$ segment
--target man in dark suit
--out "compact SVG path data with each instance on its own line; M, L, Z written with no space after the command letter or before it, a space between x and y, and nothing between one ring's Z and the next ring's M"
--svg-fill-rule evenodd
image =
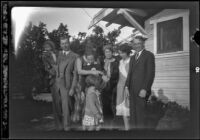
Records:
M62 49L63 50L59 52L58 57L57 64L58 62L58 73L56 79L57 88L59 93L60 93L62 105L62 111L63 119L62 121L64 130L67 131L70 129L71 112L70 112L72 105L72 100L71 96L73 96L77 82L77 72L75 62L77 58L77 54L73 53L70 49L69 38L65 37L61 37L60 40L60 44Z
M145 128L146 104L147 101L151 93L151 87L153 83L155 75L155 59L154 54L146 50L144 44L146 39L142 36L136 36L131 43L132 48L134 49L136 53L131 57L128 76L126 83L125 92L129 97L130 99L130 119L131 127L134 128Z

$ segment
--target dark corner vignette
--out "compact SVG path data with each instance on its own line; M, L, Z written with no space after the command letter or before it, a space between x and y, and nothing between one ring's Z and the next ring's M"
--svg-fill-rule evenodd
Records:
M88 132L69 132L68 134L64 134L60 133L57 138L63 138L65 135L71 138L78 137L82 137L82 134L84 135L83 137L92 138L90 137L97 138L99 137L104 138L118 137L123 138L124 137L131 138L138 138L143 137L147 138L158 137L162 139L166 137L169 138L182 138L182 135L186 135L186 137L199 138L199 78L199 41L195 40L199 37L199 29L196 27L199 27L199 6L199 2L194 2L190 4L185 3L179 5L177 1L176 5L181 9L187 8L190 10L190 14L189 18L190 22L189 27L189 34L190 40L189 44L190 56L190 98L191 120L191 129L187 131L183 130L183 133L175 131L160 131L132 130L128 132L112 131ZM9 108L8 79L9 77L8 72L9 68L8 66L9 56L8 51L11 50L9 47L12 38L9 32L11 32L11 23L10 19L11 13L11 8L9 5L13 6L17 5L18 6L22 5L23 6L40 6L40 4L45 7L45 6L50 7L67 7L69 4L72 7L78 7L78 4L75 2L67 2L64 4L60 1L57 3L56 1L52 1L53 4L43 1L39 2L33 1L31 3L27 2L5 2L1 2L2 23L1 27L2 31L2 59L1 63L3 71L2 72L2 77L3 85L1 97L2 101L1 104L2 108L1 117L2 115L1 134L1 138L9 138L9 111L8 106ZM120 7L120 4L114 4L111 2L105 3L97 1L100 3L100 7ZM95 2L91 2L91 5L87 0L87 4L80 2L80 7L96 7ZM173 6L173 2L169 3L165 5L160 2L162 8L166 7L170 9L176 8ZM125 4L121 4L125 7L131 7L129 3ZM146 7L143 5L139 3L139 6ZM41 137L45 134L40 133ZM54 138L53 134L49 134ZM154 5L158 8L157 4Z

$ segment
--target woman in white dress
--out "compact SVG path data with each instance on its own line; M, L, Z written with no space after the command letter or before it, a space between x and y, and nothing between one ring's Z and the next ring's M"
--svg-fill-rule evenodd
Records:
M125 87L125 84L127 77L129 69L130 55L131 51L131 47L127 44L124 44L119 47L119 53L122 59L120 60L119 69L119 78L117 86L117 92L116 109L116 116L123 116L124 123L125 127L125 130L128 130L129 128L129 118L130 114L129 109L129 98L127 93L126 95L124 91Z

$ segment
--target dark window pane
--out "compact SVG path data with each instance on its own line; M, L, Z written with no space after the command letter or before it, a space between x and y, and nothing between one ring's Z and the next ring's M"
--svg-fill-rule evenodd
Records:
M182 51L183 49L183 21L182 17L180 17L178 18L158 23L157 26L157 53L166 53L171 52Z

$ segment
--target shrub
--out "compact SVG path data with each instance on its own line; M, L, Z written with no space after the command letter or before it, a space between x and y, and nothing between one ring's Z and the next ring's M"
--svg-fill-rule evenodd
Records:
M166 110L164 116L159 122L156 128L157 130L170 129L168 130L179 129L187 129L189 128L189 124L190 112L188 108L183 107L175 102L170 102L166 104Z

